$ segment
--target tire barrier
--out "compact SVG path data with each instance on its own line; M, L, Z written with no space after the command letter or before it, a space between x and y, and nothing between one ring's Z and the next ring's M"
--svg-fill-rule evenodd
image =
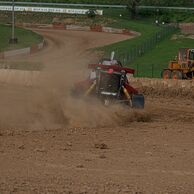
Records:
M44 39L41 43L32 45L31 47L27 47L25 48L19 49L8 51L0 52L0 59L4 59L10 57L21 55L33 54L34 53L40 50L44 47Z
M182 33L185 34L194 34L194 23L181 23L180 25L179 23L179 28L180 28Z
M83 26L79 25L75 25L69 24L69 25L59 22L56 21L51 24L37 24L25 23L21 23L15 24L19 27L34 29L38 29L55 30L67 30L82 31L101 32L115 34L120 34L128 36L140 36L141 34L137 32L127 29L120 29L109 27L105 27L101 25ZM31 54L35 53L44 47L44 39L41 43L32 45L31 47L24 48L11 51L7 51L0 53L0 59L5 59L5 58L14 56L18 55Z
M137 32L127 29L120 29L109 27L105 27L101 25L84 26L74 25L64 25L64 26L60 24L57 27L56 23L54 24L53 24L52 28L55 29L71 30L84 31L101 32L116 34L121 34L131 36L140 36L141 34Z
M67 30L84 31L101 32L116 34L121 34L129 36L139 36L142 34L138 32L137 32L127 29L120 29L109 27L105 27L101 25L96 24L96 25L89 26L73 25L72 24L68 25L63 23L58 22L54 22L51 24L31 24L27 23L19 24L17 25L21 27L31 28L48 29L63 30Z
M103 32L103 27L100 25L92 25L91 27L90 25L90 30L94 32Z
M62 30L66 28L66 26L62 23L53 23L53 28L56 29L61 29Z
M63 29L68 30L82 31L90 31L90 27L89 26L85 26L71 25L65 25L67 26Z

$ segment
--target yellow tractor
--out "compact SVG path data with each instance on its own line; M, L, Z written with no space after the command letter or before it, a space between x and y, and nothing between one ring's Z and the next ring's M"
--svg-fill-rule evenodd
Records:
M180 48L178 54L174 60L169 62L168 68L164 69L162 72L162 78L165 79L190 79L194 78L194 49L186 48Z

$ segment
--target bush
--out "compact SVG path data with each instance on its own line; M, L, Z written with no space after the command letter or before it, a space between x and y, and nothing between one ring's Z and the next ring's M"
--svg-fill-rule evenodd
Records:
M96 16L96 11L91 9L87 12L87 16L90 18L95 18Z
M171 19L169 15L166 14L161 16L160 17L159 19L160 23L165 22L166 23L170 23L171 21Z

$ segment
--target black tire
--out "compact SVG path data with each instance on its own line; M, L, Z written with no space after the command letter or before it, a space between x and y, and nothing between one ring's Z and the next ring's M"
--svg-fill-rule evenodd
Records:
M176 80L180 80L183 79L183 73L182 72L178 70L174 70L172 73L172 79Z
M144 109L145 103L145 99L143 94L135 94L137 95L133 95L132 98L132 108L139 109Z
M172 75L172 71L167 69L165 70L163 70L162 75L161 75L163 79L171 79Z
M186 73L185 79L193 79L194 77L194 71L193 71Z

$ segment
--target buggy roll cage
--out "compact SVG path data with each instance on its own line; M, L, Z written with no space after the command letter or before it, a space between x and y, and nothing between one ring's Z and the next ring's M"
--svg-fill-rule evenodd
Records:
M95 64L89 64L88 67L90 69L95 69L99 68L103 70L113 69L114 71L119 72L125 71L126 73L133 74L135 73L135 70L130 68L126 68L115 65L109 65Z

